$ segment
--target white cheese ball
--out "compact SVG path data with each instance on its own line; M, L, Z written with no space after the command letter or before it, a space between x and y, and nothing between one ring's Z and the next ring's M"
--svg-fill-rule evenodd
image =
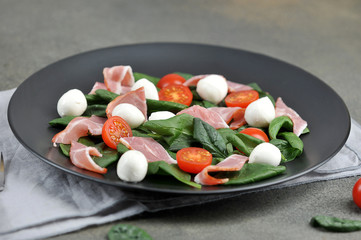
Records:
M266 142L258 145L254 148L249 157L249 163L260 163L267 164L275 166L279 165L281 161L281 153L279 149L271 143Z
M246 122L250 125L256 127L265 127L269 126L270 122L275 118L275 108L273 104L269 98L267 97L263 97L253 102L247 106L244 117L245 117Z
M163 120L168 119L175 116L175 114L169 111L157 111L159 112L154 112L149 116L148 120Z
M226 80L223 76L219 75L212 74L200 80L197 84L196 90L199 95L202 99L206 100L215 104L217 104L223 100L226 96L228 91L228 85Z
M76 89L71 89L62 95L58 101L57 106L57 110L58 114L62 117L67 116L78 116L82 115L85 111L87 107L87 101L84 95L80 90Z
M144 87L145 93L146 100L147 99L159 100L158 92L156 86L151 82L147 79L146 78L142 78L135 82L131 89L133 91L141 87Z
M138 182L142 181L145 177L147 172L148 167L148 163L146 158L142 152L135 150L130 150L126 152L120 157L120 158L117 164L117 174L120 179L124 181L131 182Z
M112 112L112 116L118 116L122 118L128 123L131 128L135 128L139 126L143 123L145 122L145 117L143 113L135 106L131 104L127 103L121 103L114 108Z

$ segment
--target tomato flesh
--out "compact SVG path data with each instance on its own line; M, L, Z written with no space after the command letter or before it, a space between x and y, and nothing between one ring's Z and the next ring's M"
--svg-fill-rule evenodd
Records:
M259 99L259 94L257 91L253 90L246 90L242 91L230 93L225 99L225 102L228 107L239 107L246 108L249 104L258 99Z
M189 87L182 85L170 85L161 89L158 94L159 94L159 100L163 101L167 101L179 103L189 106L190 106L191 103L193 98L193 95L189 88Z
M200 172L206 167L212 164L212 156L210 152L202 148L194 147L187 147L189 148L184 148L178 151L176 155L176 157L178 164L179 168L186 172L196 174Z
M114 116L110 118L104 123L102 130L102 138L106 145L110 147L111 148L115 149L117 148L117 144L119 144L122 137L131 137L132 135L131 127L128 124L124 119L118 116Z
M269 142L269 139L266 133L260 129L256 128L255 128L249 127L251 128L246 128L240 131L240 133L246 134L251 136L262 140L266 142Z
M361 208L361 177L355 184L352 191L353 200L356 205L360 208Z
M160 79L156 86L159 88L163 88L170 85L182 85L185 81L186 83L186 79L181 76L177 74L172 73L164 76Z

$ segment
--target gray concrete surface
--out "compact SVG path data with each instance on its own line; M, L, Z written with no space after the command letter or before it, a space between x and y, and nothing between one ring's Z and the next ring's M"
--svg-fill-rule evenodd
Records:
M0 0L0 91L16 87L30 75L49 64L68 56L85 51L104 47L124 44L163 41L204 43L244 49L265 54L292 63L319 77L336 91L344 100L353 118L361 123L360 96L361 82L361 2L356 0L342 1L289 1L283 0L265 1L237 0L223 1L180 1L170 0L143 1L139 0L127 1L88 1L84 0L48 1L29 0L25 1ZM310 227L309 221L315 214L328 214L346 218L361 219L361 211L353 204L351 194L352 188L358 177L309 184L283 189L255 193L203 205L159 212L142 214L119 222L133 224L146 230L156 239L333 239L361 239L361 232L343 234L326 232ZM107 231L115 222L99 226L94 226L75 232L51 238L55 240L70 239L105 239Z

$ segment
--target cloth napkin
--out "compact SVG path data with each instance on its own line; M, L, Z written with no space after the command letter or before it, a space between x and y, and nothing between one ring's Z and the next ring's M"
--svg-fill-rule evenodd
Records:
M4 191L0 193L0 239L40 239L81 229L93 225L98 225L122 219L147 211L152 212L184 206L204 203L237 196L245 192L208 195L177 195L132 193L126 192L119 188L98 183L66 173L40 160L22 146L11 132L6 116L8 103L15 89L0 92L0 151L4 153L6 171L6 183ZM287 187L310 182L333 179L351 176L361 175L361 147L357 145L361 140L361 126L352 119L350 136L345 145L337 155L317 169L303 176L284 183L261 189L266 190Z

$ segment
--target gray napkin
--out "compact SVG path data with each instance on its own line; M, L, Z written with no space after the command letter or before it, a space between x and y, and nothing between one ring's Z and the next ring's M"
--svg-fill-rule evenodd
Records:
M5 165L8 170L6 176L6 185L4 191L0 193L0 239L40 239L81 229L91 225L98 225L118 220L147 211L155 212L161 210L202 203L238 196L245 193L232 193L201 196L154 194L149 195L138 193L129 193L118 188L98 183L68 174L43 162L29 152L16 140L9 127L6 115L8 103L14 90L0 91L0 150L4 153ZM336 156L318 169L292 181L262 189L263 190L286 187L316 181L334 179L361 174L360 166L361 162L359 157L361 150L357 145L361 140L361 128L359 124L352 120L351 134L346 144Z

